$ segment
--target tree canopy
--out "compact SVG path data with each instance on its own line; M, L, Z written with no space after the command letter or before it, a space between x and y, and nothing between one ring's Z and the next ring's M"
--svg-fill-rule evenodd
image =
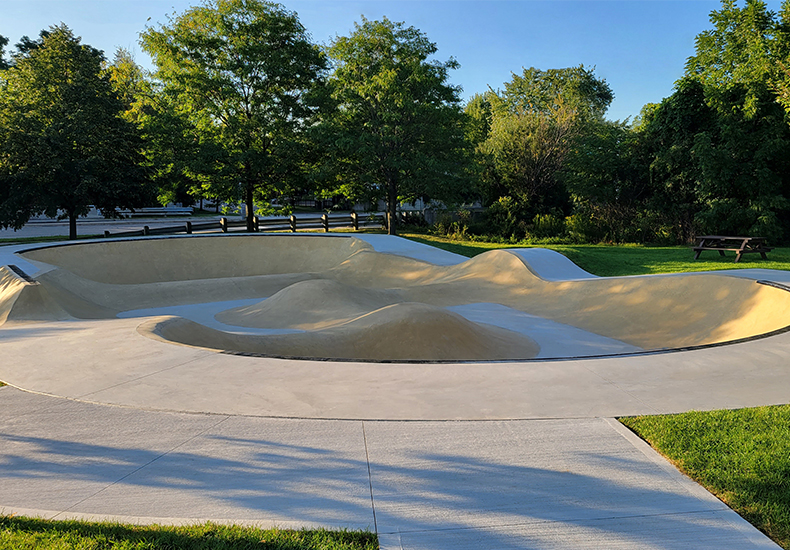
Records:
M494 106L495 110L516 114L536 114L551 117L560 112L572 112L574 117L585 120L602 118L614 98L614 94L605 80L595 77L594 69L587 69L582 65L560 69L539 70L533 67L523 70L521 75L513 74L511 80L503 85L505 89L493 95L496 99Z
M204 3L170 19L169 24L147 29L142 35L141 45L152 57L157 69L155 74L174 109L169 112L182 117L197 143L209 149L213 157L211 177L218 185L240 184L247 211L248 230L253 230L254 198L270 198L284 182L300 175L300 159L294 156L301 133L315 114L310 95L319 83L325 68L325 60L319 48L314 45L295 14L284 9L281 5L259 0L206 0Z
M562 69L539 70L534 68L524 69L521 75L514 74L501 91L489 91L486 95L473 98L467 106L467 113L471 118L473 138L478 144L477 151L486 203L497 203L496 208L506 204L511 216L521 220L523 226L540 214L564 215L570 206L568 193L559 176L568 155L578 138L590 132L590 125L600 122L614 95L605 80L597 78L591 70L579 66ZM510 197L506 202L499 201L499 197Z
M45 31L36 47L15 53L13 66L0 73L0 226L19 229L34 215L41 214L70 220L70 238L76 238L76 221L79 216L87 214L91 205L98 206L107 217L117 216L115 208L137 206L144 198L146 177L139 165L140 141L133 125L120 118L124 109L102 67L104 60L102 52L81 43L64 24Z
M328 50L335 67L329 82L332 97L338 108L326 119L325 126L331 133L336 150L336 162L345 181L344 191L353 196L387 200L388 231L394 235L398 203L419 198L456 201L464 189L464 119L460 105L459 88L448 83L449 71L459 66L453 58L443 62L431 59L438 49L424 33L413 27L386 19L371 21L364 18L349 36L336 38Z
M733 0L723 0L721 9L711 12L712 29L702 32L697 38L695 55L688 60L686 75L678 84L675 94L666 101L666 108L690 98L688 90L695 89L691 109L703 117L688 113L684 118L687 131L675 134L670 143L677 147L677 139L685 139L691 156L682 163L687 172L694 175L696 201L699 206L695 218L699 227L705 231L758 234L772 238L775 242L790 236L790 206L788 188L790 183L790 119L781 107L775 84L780 77L779 64L788 58L790 51L789 3L785 3L782 14L771 12L763 1L749 0L740 8ZM646 127L650 130L664 122L659 115ZM667 157L659 148L657 158Z

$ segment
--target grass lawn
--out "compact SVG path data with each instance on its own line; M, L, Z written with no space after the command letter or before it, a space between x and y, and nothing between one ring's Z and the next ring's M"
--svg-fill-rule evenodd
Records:
M94 523L70 521L52 521L18 517L0 516L0 550L53 550L74 549L97 550L174 550L228 550L232 549L283 550L376 550L378 546L377 537L369 532L315 530L267 530L236 526L229 526L207 523L195 526L138 526L110 523Z
M676 465L679 469L704 486L738 513L785 549L790 549L790 405L746 409L621 418L621 422L633 430Z
M768 254L768 260L762 260L759 254L747 254L738 264L734 263L735 253L728 252L726 257L721 257L715 252L703 252L699 260L694 260L694 254L690 247L683 246L661 247L634 245L534 245L534 247L548 248L561 253L585 270L598 276L614 276L677 272L685 272L745 268L756 268L790 270L790 248L776 248ZM510 245L452 240L430 235L411 233L401 233L403 237L469 257L495 249L508 248L523 248L529 245Z

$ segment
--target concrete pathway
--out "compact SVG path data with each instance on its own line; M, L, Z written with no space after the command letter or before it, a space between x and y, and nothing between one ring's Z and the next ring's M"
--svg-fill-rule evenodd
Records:
M468 363L423 365L293 361L240 356L153 341L135 333L139 318L16 325L0 328L0 379L16 386L0 388L0 511L56 518L106 518L145 523L181 523L208 519L284 527L321 526L376 530L383 549L578 548L732 549L778 548L714 497L681 474L612 418L621 415L733 407L788 402L790 334L709 349L618 357L506 363ZM578 267L545 254L545 278L579 278ZM380 238L381 250L425 259L432 249ZM1 247L0 266L20 259L14 247ZM437 253L437 262L451 263L453 257ZM775 272L774 280L787 280L787 274Z
M317 526L377 530L382 549L578 548L705 549L778 548L724 505L674 469L615 420L600 418L564 420L473 422L392 422L262 418L228 415L188 414L103 406L37 395L6 387L0 389L0 511L59 519L117 520L144 523L180 523L210 520L283 527Z

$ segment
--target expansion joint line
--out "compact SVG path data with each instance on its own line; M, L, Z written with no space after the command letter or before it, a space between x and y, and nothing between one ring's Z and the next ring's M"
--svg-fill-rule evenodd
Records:
M371 470L368 447L367 443L364 420L362 424L363 439L365 450L370 494L372 511L374 524L374 532L378 535L377 523L375 505L373 491Z

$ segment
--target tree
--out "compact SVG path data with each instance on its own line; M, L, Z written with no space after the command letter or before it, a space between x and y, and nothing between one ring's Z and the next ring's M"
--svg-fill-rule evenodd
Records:
M596 78L593 71L580 67L542 71L534 68L524 69L521 75L513 74L511 81L505 83L503 91L489 92L485 98L490 105L491 119L487 138L477 146L478 161L481 166L487 202L495 202L501 197L510 197L508 207L516 210L510 214L527 223L539 214L569 210L569 196L559 175L576 140L590 131L588 126L600 123L614 95L605 80Z
M34 48L14 54L14 65L0 74L0 226L19 229L34 215L40 214L69 220L69 238L76 239L76 221L79 216L87 214L92 204L109 217L117 217L116 208L136 206L144 198L146 177L139 164L140 141L133 126L119 117L124 109L102 69L103 57L101 52L81 43L64 24L43 32L41 42Z
M702 83L706 90L707 101L712 106L723 110L730 109L733 95L742 96L742 102L738 107L748 119L757 116L759 104L769 96L772 103L775 99L777 83L782 81L784 75L780 67L788 61L790 53L790 2L784 1L780 15L768 10L765 2L758 0L747 0L743 8L738 7L735 0L722 0L722 9L711 11L710 18L713 28L697 35L695 55L689 58L686 65L686 76Z
M458 199L465 189L464 118L460 105L459 88L448 84L448 73L459 66L454 59L442 62L429 59L438 49L420 30L386 19L371 21L364 18L349 36L337 38L328 50L335 68L329 82L331 94L339 106L325 124L334 136L336 164L341 170L346 192L353 196L363 194L375 198L383 196L387 205L387 225L389 234L396 234L396 207L402 202L422 198L451 202Z
M717 113L707 104L704 86L696 79L684 78L676 83L674 93L659 104L648 105L643 108L641 123L639 130L639 140L647 152L652 194L651 208L664 214L673 220L680 242L690 242L700 229L698 215L705 207L704 201L700 200L700 183L703 177L697 140L699 136L714 129L717 123Z
M504 84L504 90L496 94L493 104L496 111L517 114L533 113L552 117L561 112L572 111L576 117L582 120L601 119L615 96L606 81L595 76L594 69L586 69L583 64L578 66L560 69L551 69L544 71L534 68L524 69L521 75L513 74L511 80Z
M8 69L9 65L5 58L5 46L7 46L9 39L1 35L0 36L0 70Z
M149 73L136 63L128 51L119 48L108 71L114 89L126 108L123 118L136 125L143 140L143 156L152 181L158 190L158 201L163 204L173 202L190 203L197 197L204 197L206 192L210 192L212 197L220 196L223 201L237 198L236 190L230 184L224 190L220 184L220 179L210 166L215 156L212 142L203 148L198 140L199 134L186 116L181 115L177 99L152 80Z
M790 237L790 130L787 114L781 106L782 98L778 83L782 77L781 65L790 55L790 3L785 2L779 16L769 10L763 1L749 0L740 8L733 0L724 0L721 9L711 13L713 28L698 35L695 55L688 59L686 75L676 93L682 93L687 81L696 82L712 115L708 124L698 129L693 137L694 164L698 175L695 190L700 209L695 218L705 231L724 231L768 236L775 242Z
M547 196L554 195L558 185L557 174L562 167L573 141L580 133L575 111L561 104L546 113L526 112L502 114L494 117L489 136L479 150L489 158L500 191L517 198L525 205L531 203L537 207L546 202Z
M184 117L195 141L213 150L216 178L240 184L247 212L247 230L253 231L254 197L268 198L285 180L300 176L299 158L294 158L294 143L315 114L316 106L311 104L311 93L318 84L325 68L325 60L320 50L312 43L296 15L277 4L258 0L206 0L201 6L191 8L158 29L149 28L142 34L141 45L152 57L158 69L155 76L162 82L162 90L177 107L175 114Z
M466 131L467 140L474 148L487 139L491 131L492 117L492 112L491 97L494 92L487 92L484 94L474 94L467 103L464 109L467 118Z

